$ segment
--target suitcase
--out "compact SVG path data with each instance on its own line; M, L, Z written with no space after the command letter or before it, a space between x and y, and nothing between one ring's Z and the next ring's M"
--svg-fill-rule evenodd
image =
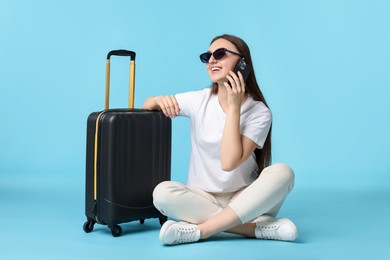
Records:
M168 219L153 206L152 195L153 190L158 183L170 179L171 161L171 119L165 116L162 112L139 109L134 109L135 53L130 51L122 50L116 50L108 53L106 63L106 88L105 107L103 111L91 113L87 119L86 183L85 212L87 219L83 226L84 231L88 233L93 230L95 223L106 225L110 228L113 237L119 236L123 230L118 224L138 220L143 224L145 219L152 218L159 218L161 225ZM110 59L111 55L122 56L130 56L130 78L129 109L109 109Z

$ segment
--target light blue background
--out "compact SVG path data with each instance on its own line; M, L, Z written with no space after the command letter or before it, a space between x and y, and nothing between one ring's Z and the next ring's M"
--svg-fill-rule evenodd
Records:
M207 87L210 83L204 66L197 56L207 50L210 40L216 35L227 33L242 37L250 46L258 81L273 112L273 161L289 163L296 172L296 190L324 190L324 194L334 189L359 190L390 189L390 164L388 148L390 144L390 80L389 75L390 61L390 5L388 1L354 1L350 0L308 1L201 0L193 1L166 0L122 1L43 1L0 0L0 103L2 110L0 121L0 187L4 204L7 199L7 191L17 190L21 196L30 196L25 188L31 185L47 184L47 194L57 189L75 192L76 203L83 211L84 193L86 118L90 113L104 108L105 60L107 51L120 48L134 50L137 54L136 91L136 107L140 107L145 98L151 95L173 94ZM173 133L172 179L185 182L189 153L189 123L185 118L174 119ZM128 59L113 57L112 62L112 107L124 107L127 103Z
M390 64L389 4L385 1L147 1L11 1L0 0L0 58L1 88L0 103L2 107L0 143L0 176L19 173L50 172L54 174L66 174L78 178L84 171L86 117L90 112L102 109L104 101L105 54L112 49L123 48L137 51L136 106L140 107L147 96L174 93L208 87L209 81L203 65L199 62L198 54L206 50L212 37L224 33L236 34L246 40L251 49L258 80L274 114L273 141L274 160L289 163L295 170L301 186L344 186L356 188L377 185L389 184L390 164L388 154L390 125L389 116L390 81L388 75ZM185 182L189 144L187 120L181 119L175 121L174 137L173 176ZM112 107L126 106L127 84L127 61L119 60L113 66Z

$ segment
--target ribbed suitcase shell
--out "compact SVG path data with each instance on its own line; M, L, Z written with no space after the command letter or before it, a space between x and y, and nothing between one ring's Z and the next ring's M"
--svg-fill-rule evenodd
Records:
M135 220L140 220L142 224L144 219L151 218L159 218L161 224L167 219L153 206L152 195L153 189L158 183L170 179L171 161L171 119L165 116L162 112L137 109L110 109L100 112L93 113L88 117L87 130L86 175L86 215L88 220L84 225L84 230L88 232L92 231L94 222L110 226L113 236L120 236L121 230L118 224ZM96 128L98 132L95 140Z

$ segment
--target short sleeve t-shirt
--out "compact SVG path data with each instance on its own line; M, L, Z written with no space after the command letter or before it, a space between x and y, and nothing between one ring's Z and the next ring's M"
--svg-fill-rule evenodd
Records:
M206 88L202 90L183 93L175 95L177 101L180 109L180 115L190 118L191 124L191 148L189 169L187 186L196 187L208 192L222 193L229 192L234 192L251 183L257 178L257 165L255 155L253 154L237 168L229 172L222 170L220 158L220 145L226 118L226 114L221 107L218 99L218 95L211 94L211 88ZM241 107L240 124L240 130L241 134L252 140L257 144L257 148L262 148L268 134L272 120L271 112L262 102L256 101L250 96L249 96Z

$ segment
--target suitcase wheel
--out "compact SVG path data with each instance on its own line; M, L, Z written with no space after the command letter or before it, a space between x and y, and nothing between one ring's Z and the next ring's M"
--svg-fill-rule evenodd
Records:
M159 219L161 227L165 222L166 222L168 218L165 216L164 217L160 217Z
M83 230L87 233L89 233L93 230L95 222L96 221L91 220L87 220L84 224L83 226Z
M117 237L121 235L122 231L122 228L118 225L109 225L110 230L111 228L111 232L113 236L113 237Z

